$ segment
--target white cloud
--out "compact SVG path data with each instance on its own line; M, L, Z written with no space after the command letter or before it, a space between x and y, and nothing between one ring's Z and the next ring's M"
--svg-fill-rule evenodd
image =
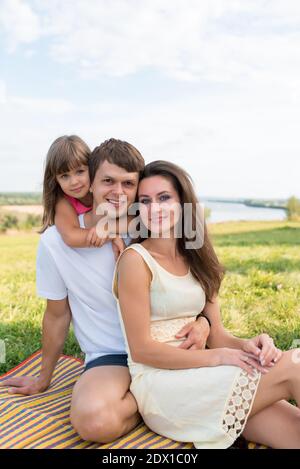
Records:
M117 0L110 2L103 0L89 0L88 5L85 0L62 1L54 0L36 0L33 4L40 17L43 27L44 34L50 37L50 53L54 61L73 63L87 76L107 75L122 76L153 68L179 80L197 80L201 79L219 82L239 81L243 78L255 79L262 74L273 72L269 76L283 75L282 68L287 70L286 75L291 76L290 71L299 66L300 30L300 5L298 1L272 0L261 2L261 0L188 0L143 0Z
M7 45L30 44L28 55L37 48L39 38L43 36L43 52L50 54L52 61L71 64L82 77L95 78L101 75L121 77L140 72L157 71L166 75L173 86L172 79L185 84L173 88L186 91L181 99L180 92L170 93L168 99L149 98L146 91L140 99L129 99L123 82L122 94L104 96L99 90L97 80L89 81L90 95L85 105L75 105L64 99L12 96L6 90L5 83L0 81L0 128L8 128L0 136L1 153L6 156L12 169L11 176L6 171L4 183L9 186L16 168L29 175L22 182L24 190L35 188L41 180L42 160L52 140L61 134L78 133L93 147L101 141L112 136L130 141L142 150L148 161L155 159L168 159L184 166L192 174L199 192L208 195L233 196L286 197L293 193L300 195L297 166L299 155L298 124L300 120L300 2L296 0L150 0L88 0L4 0L0 10L0 25L6 35ZM8 12L14 8L17 13L20 31L16 26L9 27ZM143 73L134 79L143 86ZM162 86L158 78L154 86ZM96 98L91 106L92 92ZM159 95L164 96L164 90L159 89ZM84 92L78 101L84 102ZM191 98L191 89L196 91Z
M22 112L28 113L32 112L35 113L58 114L64 114L75 110L74 105L69 101L65 99L55 98L43 98L18 96L12 95L7 92L7 87L6 82L0 79L0 104L2 104L1 113L1 117L6 113L13 114L24 113Z
M87 76L107 75L122 76L153 68L179 80L197 80L202 79L220 82L239 80L243 77L254 79L261 73L265 73L269 70L280 72L282 61L288 67L299 67L300 27L300 3L296 0L268 0L263 2L259 0L188 0L118 0L110 2L102 0L68 0L35 0L25 2L20 0L4 0L0 13L0 21L6 32L10 44L35 41L42 34L49 39L49 52L54 61L72 63Z
M10 102L14 107L15 111L36 112L45 112L48 114L62 114L67 113L73 110L74 106L68 101L63 99L47 98L43 98L39 99L35 98L11 97Z
M39 19L27 2L20 0L2 0L0 7L0 30L2 29L6 35L7 43L7 47L10 52L13 52L19 44L26 43L30 43L38 39L40 35L40 28Z
M142 152L148 162L155 159L166 159L181 165L192 175L198 193L211 196L244 197L287 197L292 194L300 195L297 166L299 157L298 123L300 118L299 103L287 98L285 93L276 93L272 87L264 84L256 90L256 95L244 93L244 89L237 89L232 93L215 96L202 94L183 98L178 96L170 101L155 102L133 101L126 97L113 99L110 95L97 101L96 96L92 106L87 103L81 105L58 99L26 97L26 99L10 95L9 91L5 92L5 104L1 106L0 128L6 130L0 134L1 166L5 167L0 185L0 190L40 190L44 158L51 143L58 135L75 133L81 136L92 148L105 139L112 137L124 139L136 145Z
M299 114L296 108L292 109L288 103L283 104L284 97L272 98L272 93L266 94L261 108L252 102L252 97L241 92L233 98L229 95L212 98L207 96L184 99L177 98L168 103L156 103L150 106L142 102L131 102L127 99L107 99L100 102L95 101L93 106L84 105L75 107L73 112L57 113L49 112L46 99L44 108L32 106L30 112L9 97L10 107L6 105L0 115L0 128L7 130L0 133L0 148L6 165L0 190L37 190L41 188L43 161L51 142L60 135L75 133L81 136L92 148L105 139L112 137L125 139L138 147L148 162L155 159L166 159L181 165L192 175L198 193L205 195L247 197L286 197L294 193L300 195L297 166L299 148L297 141Z
M6 85L4 81L0 80L0 105L5 104L6 100Z
M0 137L0 165L2 169L0 180L0 191L22 190L41 190L42 175L44 158L51 141L65 132L65 122L69 121L71 127L74 123L73 118L75 107L72 103L66 100L57 98L48 98L24 97L11 95L4 82L0 80L0 126L1 130Z
M28 59L32 58L36 53L37 52L33 49L27 49L26 51L25 49L24 56L27 60Z
M260 97L264 100L260 108L252 97L241 92L232 95L220 96L213 99L209 96L182 99L178 98L169 103L157 103L153 106L145 106L145 103L109 102L110 113L99 103L95 102L89 118L78 123L78 132L87 139L92 148L106 138L113 137L124 139L136 145L142 152L148 162L155 159L167 159L184 167L192 176L198 192L204 195L236 197L287 197L294 193L300 195L297 166L299 148L297 137L297 124L299 120L299 110L290 108L290 103L283 103L284 97L275 97L265 91Z

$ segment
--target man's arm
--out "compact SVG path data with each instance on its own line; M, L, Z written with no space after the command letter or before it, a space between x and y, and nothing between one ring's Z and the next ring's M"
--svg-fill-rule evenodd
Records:
M68 332L71 318L71 312L69 307L68 298L61 300L47 300L47 304L43 320L42 345L42 360L41 369L39 377L26 376L11 378L4 381L2 385L10 388L8 392L12 394L18 394L31 395L45 391L50 386L52 375L59 357L62 352L66 336Z
M179 348L188 349L190 350L205 349L208 337L210 333L210 326L208 321L206 317L200 316L196 320L192 321L184 326L176 335L176 338L180 338L187 337L179 346Z
M48 387L50 384L53 372L59 357L62 352L65 341L69 328L71 320L71 313L67 297L62 300L47 300L47 305L44 316L43 321L42 348L42 362L40 375L39 379L42 385Z

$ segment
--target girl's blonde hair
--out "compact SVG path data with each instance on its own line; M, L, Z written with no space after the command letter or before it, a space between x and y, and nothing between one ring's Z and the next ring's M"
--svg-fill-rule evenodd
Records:
M55 212L55 208L58 201L63 195L63 193L57 181L57 175L64 173L83 165L88 166L91 151L87 144L79 137L75 135L68 136L66 135L58 138L53 142L48 151L46 159L43 186L43 210L42 227L39 233L42 233L50 226L54 224Z

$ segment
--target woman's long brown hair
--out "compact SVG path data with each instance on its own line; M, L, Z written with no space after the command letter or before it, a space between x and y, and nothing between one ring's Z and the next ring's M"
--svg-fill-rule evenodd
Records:
M57 181L57 175L64 173L83 165L88 166L89 159L91 152L87 144L79 137L75 135L69 136L61 136L54 141L50 147L47 154L46 161L43 184L43 208L42 227L39 233L42 233L50 226L54 224L55 212L55 208L58 201L63 195L63 193Z
M196 212L199 201L196 195L189 175L180 167L170 162L159 160L147 164L141 176L140 181L146 178L154 176L161 176L169 180L177 192L179 196L182 209L182 236L177 239L177 247L178 251L190 266L191 272L195 279L199 281L205 292L207 301L212 302L213 296L219 292L220 287L224 274L225 270L219 261L210 240L205 220L203 220L204 226L203 233L197 233L197 235L204 237L202 248L190 249L186 249L186 243L190 241L186 236L184 228L186 222L191 222L190 224L194 231L199 230L199 225L197 222ZM185 215L184 204L191 204L191 220L185 220ZM136 242L142 242L145 238L140 237Z

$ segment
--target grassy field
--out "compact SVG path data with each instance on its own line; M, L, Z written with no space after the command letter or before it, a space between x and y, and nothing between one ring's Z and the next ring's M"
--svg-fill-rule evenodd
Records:
M233 333L242 337L249 337L265 331L275 339L277 346L287 350L295 339L300 339L300 223L284 222L231 222L209 226L220 259L227 269L227 273L221 288L220 299L224 323ZM35 291L35 256L39 237L35 234L22 233L12 236L0 235L0 257L1 261L0 284L0 338L6 342L6 363L0 365L0 375L40 348L41 330L41 323L44 307L44 300L37 298ZM81 357L77 343L71 330L65 346L65 353Z

